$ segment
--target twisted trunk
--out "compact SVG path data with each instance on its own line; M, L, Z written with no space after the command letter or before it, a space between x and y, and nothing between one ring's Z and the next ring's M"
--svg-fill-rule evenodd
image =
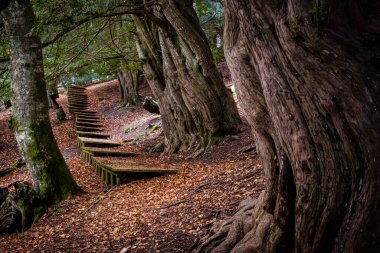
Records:
M68 169L55 141L51 127L48 112L48 103L44 78L42 51L39 37L33 33L34 15L30 1L13 0L6 10L2 12L5 18L5 25L9 38L11 54L12 80L11 84L13 95L12 125L17 141L20 152L28 167L34 183L32 192L25 199L14 199L17 204L25 213L24 226L29 225L40 216L47 206L66 198L79 188L78 187ZM31 202L23 202L27 198L32 198Z
M163 123L163 128L167 141L167 151L175 151L180 147L197 145L200 150L212 144L221 136L238 131L240 120L236 106L231 95L226 88L213 60L207 40L200 26L192 5L192 1L186 1L158 1L160 5L155 6L153 11L154 17L149 21L142 20L138 17L134 17L138 36L138 48L140 57L143 61L145 74L160 107Z
M140 98L139 93L139 86L142 80L141 72L139 71L135 71L129 70L127 71L123 71L119 73L118 74L119 85L120 95L121 104L124 106L137 105L139 98Z
M245 222L249 229L238 229L243 235L238 236L231 225L237 223L237 218L231 218L230 224L212 233L220 239L216 246L212 244L215 240L206 240L197 251L233 252L377 252L380 246L379 211L380 200L379 139L380 131L379 74L379 4L374 1L359 2L345 1L334 2L292 1L275 2L271 1L238 1L226 0L225 5L225 53L242 107L251 125L266 174L268 184L265 191L255 204L255 210Z

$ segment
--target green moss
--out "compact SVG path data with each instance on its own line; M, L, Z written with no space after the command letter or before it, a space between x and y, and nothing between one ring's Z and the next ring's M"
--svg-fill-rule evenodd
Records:
M38 193L41 199L45 199L47 202L54 203L66 198L73 193L74 189L79 189L75 183L61 155L57 146L49 123L41 123L30 128L29 135L30 139L27 150L28 159L36 165L40 167L35 175L40 185L39 193Z
M127 127L129 126L125 127L124 132L127 133L137 130L137 127Z
M59 107L56 111L56 115L57 121L58 123L66 119L66 115L62 107Z
M20 122L13 116L12 115L8 121L8 128L12 130L12 132L17 132L19 128L20 124Z
M315 4L310 12L311 16L312 23L316 26L318 27L319 26L327 23L328 19L328 11L325 3L321 3L323 4Z
M276 225L272 225L269 232L271 237L273 237L277 234L278 228Z
M219 144L222 139L221 137L217 136L211 136L209 142L207 146L208 148L214 145L215 145Z
M300 16L299 15L295 15L293 19L290 23L290 29L294 37L298 37L301 36L301 28L302 20Z
M203 126L199 124L196 125L197 132L197 136L199 140L201 146L204 147L206 146L205 139L204 140L204 135Z
M159 129L160 127L160 125L158 124L156 124L151 127L151 132L153 132Z
M153 148L154 153L155 152L158 153L162 153L164 151L165 147L165 142L163 141L159 143Z

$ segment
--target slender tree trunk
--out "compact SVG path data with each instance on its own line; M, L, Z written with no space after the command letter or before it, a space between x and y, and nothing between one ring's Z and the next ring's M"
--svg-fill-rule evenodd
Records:
M374 1L359 2L347 1L332 2L326 1L240 1L226 0L225 5L225 53L242 107L251 125L266 174L268 184L265 191L250 210L250 218L239 216L234 217L219 230L210 234L198 248L199 252L378 252L380 245L380 211L380 171L379 167L380 151L380 103L378 99L380 94L379 3Z
M13 0L3 14L5 18L5 25L9 38L11 54L12 80L11 84L13 95L12 125L17 141L20 152L25 161L33 179L34 189L36 195L31 203L25 203L21 208L27 213L29 226L34 218L38 218L48 205L55 203L70 196L78 187L73 179L59 150L53 135L48 114L48 103L44 78L43 62L40 38L33 32L34 16L32 6L29 0Z
M213 60L207 40L201 28L193 7L193 1L158 1L160 5L155 6L153 24L135 17L135 22L139 39L139 51L144 63L144 70L148 81L158 102L163 119L163 129L168 143L167 150L174 151L183 146L191 146L197 142L199 148L204 148L214 143L217 138L223 135L236 132L239 128L240 120L235 103L231 95L226 88Z
M118 73L120 96L121 103L123 106L127 105L135 105L137 104L140 97L139 94L139 86L142 80L140 71L135 71L129 70L127 71L123 71Z

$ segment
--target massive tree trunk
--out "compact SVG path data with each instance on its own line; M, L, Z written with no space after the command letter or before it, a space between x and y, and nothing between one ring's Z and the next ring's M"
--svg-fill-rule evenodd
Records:
M142 76L140 71L125 70L127 71L122 71L118 73L119 88L120 94L120 101L123 106L130 106L137 105L139 98L140 98L139 93L139 86L142 80Z
M53 135L50 123L48 111L48 103L44 78L43 62L40 38L33 32L34 16L32 7L29 0L13 0L10 4L7 9L2 12L5 18L5 25L9 38L11 53L12 81L11 85L13 94L12 127L16 136L17 141L20 152L26 163L33 180L34 196L30 203L21 203L19 199L16 202L26 215L24 222L30 224L36 218L46 209L48 205L55 203L70 196L78 187L73 179L59 150Z
M248 211L250 216L237 215L213 230L198 248L197 252L378 252L380 245L380 211L380 171L379 167L380 149L380 75L380 39L379 1L371 1L270 1L226 0L225 5L225 53L242 107L252 127L268 182L267 188Z
M167 141L166 151L174 151L183 146L192 146L197 143L197 147L201 149L213 144L217 138L226 134L236 132L240 124L240 120L236 106L231 95L226 88L213 60L207 40L200 26L192 5L193 1L158 1L160 5L155 6L149 22L134 16L139 41L137 45L140 57L143 61L144 70L148 82L159 104L163 122L163 128Z

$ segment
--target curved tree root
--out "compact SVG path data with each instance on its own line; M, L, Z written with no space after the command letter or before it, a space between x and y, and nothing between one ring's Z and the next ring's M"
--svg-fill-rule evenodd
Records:
M233 216L223 221L215 223L211 229L208 235L201 239L200 242L194 245L192 252L195 253L227 253L231 252L235 253L256 252L265 252L266 247L271 247L271 242L277 238L280 230L274 223L273 215L263 210L265 197L265 191L259 196L259 198L248 202Z
M28 228L32 225L35 220L39 218L47 207L44 202L43 202L30 184L25 182L21 183L17 183L13 184L15 189L15 193L9 193L9 191L6 191L6 195L2 196L3 201L0 205L0 234L5 232L10 233L15 232L22 231Z

